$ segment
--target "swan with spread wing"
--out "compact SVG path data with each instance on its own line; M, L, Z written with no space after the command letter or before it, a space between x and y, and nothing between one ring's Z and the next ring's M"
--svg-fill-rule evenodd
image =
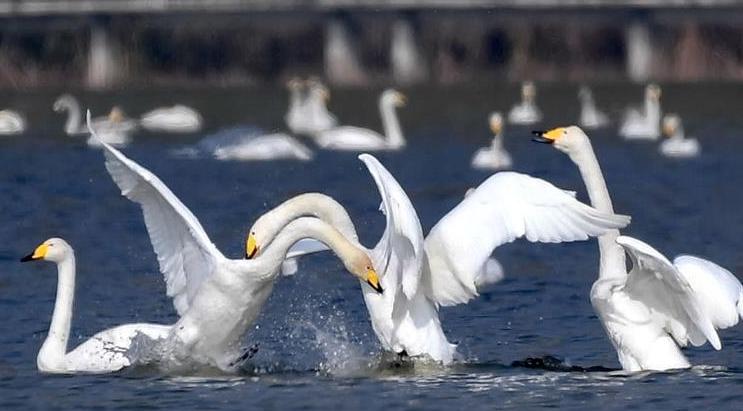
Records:
M691 366L680 349L690 344L697 346L708 341L718 351L722 346L716 330L735 325L743 313L743 287L732 273L709 261L697 257L679 256L672 263L645 242L626 236L620 236L618 230L610 230L598 238L600 255L599 279L592 286L590 296L591 302L617 352L619 361L625 371L682 369ZM612 213L613 207L605 181L588 136L578 127L570 126L537 133L536 141L550 144L568 155L577 166L586 186L592 205L601 212ZM634 267L628 272L625 263L625 251L630 257Z
M412 356L425 356L448 365L456 357L456 347L448 342L438 316L438 306L464 303L478 295L477 286L493 250L500 245L524 236L530 241L553 242L584 240L613 228L622 227L630 221L628 217L599 212L579 202L570 194L542 180L511 172L498 173L485 181L448 214L442 218L425 238L416 212L404 190L384 166L370 154L362 154L359 158L363 161L374 179L382 199L382 210L386 219L386 227L381 239L369 253L380 274L380 282L385 291L381 296L362 283L362 290L374 330L385 351ZM248 258L256 258L275 241L274 236L295 218L309 215L327 222L355 242L358 237L353 223L345 209L330 197L313 193L299 196L289 200L263 215L251 228L246 246ZM306 253L323 249L306 243ZM302 255L302 250L296 250L295 256Z

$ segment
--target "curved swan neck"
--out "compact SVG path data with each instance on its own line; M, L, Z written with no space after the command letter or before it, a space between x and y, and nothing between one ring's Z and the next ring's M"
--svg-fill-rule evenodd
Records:
M648 118L648 121L654 124L658 124L660 121L660 103L658 99L655 99L649 96L646 96L644 105L646 117Z
M68 257L58 263L58 278L56 298L52 318L47 337L43 344L38 356L37 361L47 364L58 364L64 359L67 349L73 309L75 285L75 272L76 268L74 253L71 251Z
M269 261L282 261L290 247L300 240L307 238L313 238L323 243L327 246L343 261L346 266L353 261L359 250L357 246L353 244L338 231L320 219L312 217L302 217L292 221L283 228L271 244L263 253L259 258L264 258Z
M294 197L281 204L259 218L253 227L260 226L264 231L266 245L270 244L282 228L297 218L305 216L316 217L335 228L346 237L354 241L358 241L358 236L353 222L344 207L331 197L320 193L306 193Z
M499 150L501 149L503 145L503 141L502 132L497 132L499 133L495 133L492 140L491 145L492 150Z
M612 202L599 164L589 139L587 137L580 142L579 148L570 152L570 158L578 167L593 207L602 212L614 214ZM625 252L615 241L619 234L619 230L611 230L598 237L600 256L600 265L599 278L626 276Z
M68 134L75 134L81 132L81 111L80 107L78 103L75 99L71 97L66 98L64 106L68 112L68 116L65 123L65 132Z
M379 104L380 113L382 121L384 132L387 142L390 147L401 147L406 144L400 125L395 108L394 103L385 99L381 98Z

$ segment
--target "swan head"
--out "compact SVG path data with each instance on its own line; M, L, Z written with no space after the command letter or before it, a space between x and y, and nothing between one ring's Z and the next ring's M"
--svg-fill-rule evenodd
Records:
M656 84L652 83L648 85L647 85L645 90L646 98L657 101L659 101L661 97L662 92L661 91L661 87Z
M260 248L259 244L260 244L256 233L261 231L257 231L254 226L249 233L246 242L246 248L245 259L251 259L256 256Z
M676 114L668 114L664 116L662 123L662 130L665 135L670 138L675 135L678 130L681 126L681 121L680 117Z
M58 263L67 258L72 251L71 247L67 242L60 238L50 238L37 247L32 253L22 258L20 261L24 262L42 260L50 261Z
M534 99L536 96L536 87L533 81L526 81L522 83L521 90L522 98L529 100Z
M286 84L287 89L291 91L300 91L303 86L303 82L300 78L296 77L292 77Z
M349 272L367 284L378 293L382 294L384 290L381 286L380 279L369 256L365 252L360 249L355 249L351 258L344 260L344 265Z
M496 135L501 133L503 128L503 118L501 112L492 112L489 117L489 125L492 133Z
M113 123L120 123L124 121L125 117L124 111L118 106L114 106L111 110L108 115L108 120Z
M389 105L396 107L402 107L406 105L407 99L405 95L396 90L392 89L386 89L381 96L381 100L382 104Z
M327 103L330 99L330 91L321 81L316 78L309 78L306 83L310 94L318 98Z
M567 154L573 152L581 145L585 143L588 139L587 135L578 126L569 126L567 127L560 127L545 131L533 131L532 133L536 136L533 141L541 143L550 144L559 150Z
M579 99L584 100L590 99L592 97L592 93L589 87L584 85L582 85L579 89L578 95Z
M75 98L68 94L63 94L54 101L53 106L53 110L56 112L60 112L64 110L68 109L75 104Z

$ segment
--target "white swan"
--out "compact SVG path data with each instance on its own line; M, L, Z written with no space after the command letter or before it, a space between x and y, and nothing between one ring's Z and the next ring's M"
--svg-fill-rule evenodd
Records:
M272 244L265 249L261 257L250 260L228 259L213 244L197 219L164 184L159 178L106 143L102 143L106 159L106 167L124 196L141 205L148 233L167 285L167 295L173 298L175 307L180 317L165 342L176 362L194 363L216 367L231 372L241 356L239 344L249 326L254 322L270 293L288 249L300 239L314 238L324 243L338 255L348 270L378 292L383 292L369 256L346 240L342 235L322 221L310 218L298 219L287 226Z
M393 89L386 89L379 98L379 107L385 135L380 134L372 130L350 126L341 126L327 130L314 133L315 142L322 148L336 150L363 151L392 150L398 150L404 147L406 143L399 123L395 109L404 105L406 101L405 96Z
M0 135L13 135L20 134L24 132L26 128L26 121L24 117L19 113L11 110L0 110Z
M490 128L493 134L493 138L490 146L479 149L472 158L471 163L472 167L479 169L503 169L510 168L512 164L512 160L510 155L503 146L503 125L502 116L499 112L495 112L490 115L489 120Z
M544 181L517 173L503 172L490 177L436 224L425 240L416 212L406 194L391 174L371 155L363 154L359 157L372 175L382 198L382 209L387 221L386 229L375 247L368 252L379 271L384 294L378 295L362 283L362 291L375 333L386 351L413 356L426 356L445 364L452 363L456 354L456 347L448 342L439 321L437 306L463 303L478 295L477 287L492 252L499 245L524 237L531 241L553 242L583 240L604 232L607 228L624 226L629 221L627 217L604 214L578 202L573 196ZM320 194L306 194L287 201L261 217L251 228L247 245L247 256L259 255L264 246L270 247L277 232L294 218L306 215L315 216L337 228L349 239L357 240L355 228L345 209L331 198ZM308 253L322 248L306 247Z
M255 127L238 127L220 131L203 139L192 148L188 148L181 152L187 155L194 154L194 155L203 154L222 160L257 161L287 159L307 161L312 159L314 155L310 149L293 137L284 133L263 134L263 130Z
M521 91L521 102L513 106L508 115L508 120L511 124L522 125L529 125L537 123L542 120L542 114L535 102L536 96L536 87L534 83L530 81L522 82Z
M688 158L698 156L701 150L699 142L696 138L689 138L685 137L684 130L679 116L675 114L669 114L663 117L663 132L668 138L661 143L659 149L660 153L666 157L679 158Z
M592 287L590 296L592 304L618 354L619 361L625 371L685 369L691 365L679 349L687 344L700 345L707 340L717 349L721 348L715 328L726 328L738 322L738 316L743 314L742 287L732 274L712 263L695 257L679 256L673 264L647 244L629 237L619 236L618 230L612 230L599 237L600 262L599 277ZM584 181L593 206L606 213L613 213L613 206L599 165L587 136L579 127L572 126L539 133L537 141L549 143L569 156L578 167ZM625 249L632 259L633 268L628 274L625 263Z
M37 356L37 368L44 373L101 373L114 372L131 365L126 354L136 336L140 334L154 340L165 338L172 327L164 325L140 323L126 324L99 332L67 353L73 309L76 271L74 251L68 243L59 238L50 238L40 245L29 255L21 259L21 261L47 260L57 264L58 272L57 294L50 327L46 338Z
M587 129L593 129L605 127L609 124L609 119L607 115L599 110L596 106L591 89L587 86L581 86L578 95L580 102L581 108L579 122L580 126Z
M102 141L118 146L124 146L130 142L130 133L136 130L137 126L136 122L125 118L123 111L118 106L114 106L111 110L108 116L100 117L91 120L90 124L95 129L98 134L98 138L88 137L87 144L91 146L100 146L99 142ZM72 95L64 94L57 99L54 103L53 108L55 112L67 112L67 117L64 128L65 133L69 136L77 136L89 134L89 130L82 125L82 116L80 106L76 99Z
M200 130L203 122L200 114L192 108L181 104L177 104L169 107L161 107L150 111L142 115L139 122L142 127L151 131L181 133L192 133Z
M324 84L316 79L312 78L303 83L297 79L292 79L287 85L290 95L290 104L285 119L287 126L292 133L312 136L316 133L336 127L338 123L336 117L327 109L327 103L330 97L330 92Z
M625 117L618 133L626 139L637 139L654 140L658 139L660 132L661 109L660 104L661 91L660 87L654 84L648 84L645 89L645 95L644 106L642 111L635 109L630 109L626 112Z

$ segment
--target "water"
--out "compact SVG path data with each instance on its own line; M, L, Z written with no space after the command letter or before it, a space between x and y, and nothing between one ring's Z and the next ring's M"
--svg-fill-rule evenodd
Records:
M465 361L452 367L378 368L379 350L357 284L329 254L303 259L298 275L281 279L258 321L246 339L246 345L259 344L250 374L243 376L206 375L172 376L141 368L107 376L45 376L36 371L35 357L48 329L57 276L50 263L21 264L16 261L49 236L62 236L72 244L78 256L78 287L70 346L109 326L138 321L172 324L175 319L137 206L122 198L105 170L101 153L61 134L62 120L50 110L53 93L6 95L1 106L25 109L33 128L25 136L0 140L0 190L3 220L0 237L0 409L108 408L135 409L297 408L320 409L336 406L376 409L402 408L429 409L562 407L576 409L739 409L743 396L743 326L720 332L724 347L719 353L706 346L686 351L692 363L701 366L687 371L626 376L608 372L552 372L510 366L511 362L550 354L576 365L618 368L616 357L587 299L597 272L598 253L594 242L564 245L533 245L520 242L497 249L496 255L506 268L507 278L467 306L441 309L442 321L450 340L458 342ZM660 158L653 143L623 143L610 131L594 133L593 138L618 211L634 216L627 233L649 242L668 255L691 253L706 257L738 273L743 272L739 228L743 226L740 155L742 126L736 107L740 85L666 86L665 109L682 113L687 130L702 140L703 156L686 162ZM238 163L178 158L167 154L183 143L199 139L141 134L125 153L158 174L198 217L217 246L228 256L241 256L245 231L259 214L294 194L318 190L336 197L348 208L366 245L376 243L385 221L378 211L379 198L370 176L354 154L319 152L313 162ZM515 87L411 90L409 107L400 112L410 142L406 151L378 155L409 193L426 231L471 188L489 175L469 168L470 155L488 140L486 114L493 106L506 109L517 93ZM139 90L82 97L100 115L115 101L133 115L155 105L181 101L202 109L209 123L205 134L230 124L255 125L271 129L280 125L286 99L279 90L196 90L179 93ZM514 157L516 170L547 179L586 198L577 170L564 155L545 145L530 143L528 129L509 127L505 144ZM372 93L348 91L336 93L330 107L347 123L379 127ZM541 91L547 126L571 122L576 117L575 88L552 86ZM615 111L642 95L640 88L619 84L596 88L598 104Z

